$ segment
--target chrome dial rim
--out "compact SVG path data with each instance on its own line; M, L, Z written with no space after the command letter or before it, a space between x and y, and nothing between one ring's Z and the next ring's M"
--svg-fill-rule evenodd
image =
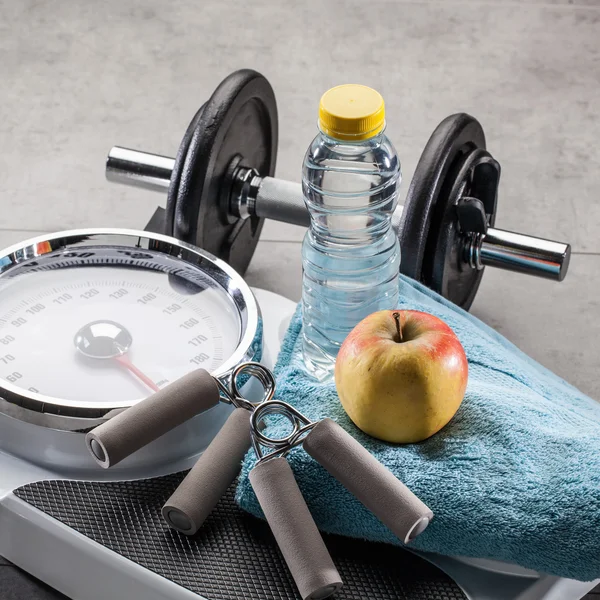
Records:
M239 363L250 360L259 360L262 353L262 323L259 308L252 292L241 276L226 263L203 250L168 236L135 230L103 228L71 230L33 238L14 245L0 252L0 277L10 277L11 272L28 263L56 251L76 252L80 248L107 247L129 248L140 252L145 250L181 261L197 270L198 274L216 282L229 297L237 311L242 332L236 350L211 373L217 378L227 380L233 370ZM61 399L21 388L5 379L0 379L0 413L41 426L68 431L80 431L93 427L134 404L139 400L98 403L87 401Z

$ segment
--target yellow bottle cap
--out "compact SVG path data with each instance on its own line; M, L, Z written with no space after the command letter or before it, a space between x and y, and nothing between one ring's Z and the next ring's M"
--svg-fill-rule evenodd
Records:
M327 91L320 100L319 113L319 126L322 132L333 138L341 140L365 140L375 136L382 131L385 125L385 107L383 98L377 91L366 86L355 84L347 84L335 87Z

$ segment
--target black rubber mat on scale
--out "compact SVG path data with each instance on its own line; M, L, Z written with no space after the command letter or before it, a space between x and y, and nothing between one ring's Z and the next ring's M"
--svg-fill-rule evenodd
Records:
M299 600L299 595L267 524L244 513L234 502L234 486L230 489L196 536L190 538L169 529L162 520L160 509L185 474L176 474L158 478L124 482L43 481L27 485L16 490L15 495L33 506L109 549L186 588L211 600ZM430 563L400 548L334 536L325 535L324 539L344 582L344 587L333 597L337 600L464 600L465 596L451 579Z

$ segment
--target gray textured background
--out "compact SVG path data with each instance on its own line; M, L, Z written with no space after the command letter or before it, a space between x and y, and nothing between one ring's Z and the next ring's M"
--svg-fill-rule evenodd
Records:
M559 284L488 270L472 311L528 353L599 400L600 272L600 0L381 1L329 0L231 2L85 1L44 2L0 0L0 246L38 233L84 226L142 227L163 197L109 184L104 179L103 162L113 143L173 155L190 118L223 77L236 68L251 67L266 75L275 89L281 118L277 176L298 180L304 151L315 132L318 98L331 85L355 81L378 88L386 98L389 133L403 161L405 192L423 146L438 121L456 111L470 112L484 124L489 148L503 167L497 226L572 242L574 253L568 278ZM269 222L247 276L249 282L298 300L301 287L300 228ZM12 567L0 568L0 599L39 598Z

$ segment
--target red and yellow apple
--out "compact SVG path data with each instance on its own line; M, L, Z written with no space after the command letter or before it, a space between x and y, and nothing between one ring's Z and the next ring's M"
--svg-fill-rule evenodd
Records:
M447 324L433 315L413 310L386 310L371 314L359 323L348 336L340 348L335 365L335 381L340 401L352 421L365 433L382 440L395 443L412 443L424 440L437 432L449 422L460 406L467 386L468 364L464 350L458 338Z

